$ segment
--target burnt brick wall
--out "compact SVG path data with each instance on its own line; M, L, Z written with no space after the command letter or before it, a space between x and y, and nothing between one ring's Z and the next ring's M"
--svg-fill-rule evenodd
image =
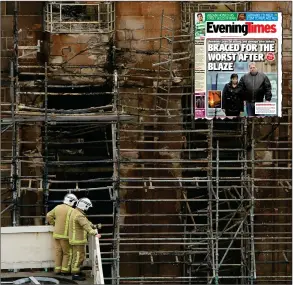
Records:
M180 2L117 2L116 7L116 43L118 48L117 55L117 64L121 67L120 74L126 75L120 77L120 102L124 111L135 116L135 124L122 124L120 134L120 144L121 152L119 157L123 160L137 160L180 159L181 153L171 149L182 149L182 123L180 115L181 109L181 96L170 96L168 108L176 110L172 112L172 118L164 118L165 112L155 111L155 96L149 95L156 92L154 86L156 79L156 73L131 70L131 68L144 69L152 69L152 63L159 62L158 53L153 53L159 49L159 41L143 40L150 38L156 38L160 36L162 10L164 9L165 16L176 16L174 30L180 29ZM128 237L153 238L166 238L165 232L177 232L183 230L171 224L179 224L180 220L176 215L180 210L180 202L140 202L130 201L121 203L121 214L128 217L120 217L121 233L132 234ZM154 256L154 265L150 261L150 256L142 256L137 253L141 251L169 251L180 250L180 246L163 244L158 245L150 240L147 245L121 245L120 251L135 251L131 254L120 254L120 277L146 276L175 277L181 276L181 267L177 264L172 264L175 260L175 256ZM178 184L170 183L153 183L156 189L142 189L144 182L133 183L121 182L120 199L179 199L181 194ZM156 178L167 177L173 178L181 176L180 166L175 163L157 164L157 169L151 164L135 162L121 164L120 177ZM159 115L157 128L162 133L148 133L143 131L157 130L153 114ZM164 130L177 130L177 133L163 133ZM140 149L152 149L156 150L147 152ZM180 92L180 89L172 89L172 92ZM175 169L169 170L161 169L170 167ZM137 130L137 132L131 132L127 130ZM157 213L161 216L151 216ZM164 24L169 27L169 22ZM165 225L160 227L159 223ZM160 143L150 143L154 141ZM167 279L164 284L168 284Z
M259 279L258 284L274 284L267 279L262 282L261 276L291 276L292 272L291 262L285 260L283 252L284 251L289 261L292 260L291 249L291 229L290 224L292 223L291 216L291 189L282 186L277 182L264 181L257 183L255 198L264 199L270 198L271 200L258 201L255 206L255 210L256 214L255 218L256 256L256 273ZM287 109L292 106L292 12L292 2L252 2L252 11L280 11L283 15L283 41L282 58L283 82L282 86L283 110L283 118L271 120L274 122L286 123L291 122L292 114L292 109ZM280 125L268 139L268 143L258 143L255 148L276 148L280 147L287 148L291 148L292 143L283 143L292 141L292 126L284 125ZM285 167L292 167L291 163L275 162L268 166L275 168L279 167L284 169L257 169L255 173L256 178L267 179L291 179L291 170L286 170ZM286 150L282 151L275 150L270 152L273 159L291 159L291 151ZM265 135L272 130L272 126L267 125L259 127L260 133L256 135L256 139ZM288 199L288 201L278 201L279 198ZM281 143L270 143L270 140L278 141ZM260 159L264 152L259 152ZM283 284L292 284L288 278L288 282ZM260 168L259 164L255 165Z
M88 84L103 85L108 79L103 75L107 73L107 69L109 65L108 58L110 51L110 42L112 38L112 33L106 34L85 34L54 34L48 35L47 41L48 55L48 64L54 67L50 69L51 74L49 77L50 82L53 82L59 84ZM69 66L76 66L76 68L68 67ZM59 76L62 74L66 74L66 76Z
M10 83L9 76L9 63L13 56L13 28L14 2L1 2L1 80L1 111L10 110L10 107L4 105L10 102L10 92L9 87ZM35 46L38 40L42 40L42 8L43 2L36 2L22 1L18 3L18 28L19 46ZM11 159L12 151L11 153L12 145L12 132L10 128L1 135L1 159L7 161L7 163L1 163L1 173L2 177L10 176L10 172L11 166L9 162ZM1 200L11 200L11 185L8 183L2 183ZM7 211L1 218L2 226L9 226L13 224L10 218L10 211ZM32 140L36 140L37 142L38 137L34 137L34 132L30 132L26 135ZM1 205L3 209L9 205L9 203ZM32 103L26 100L28 104Z

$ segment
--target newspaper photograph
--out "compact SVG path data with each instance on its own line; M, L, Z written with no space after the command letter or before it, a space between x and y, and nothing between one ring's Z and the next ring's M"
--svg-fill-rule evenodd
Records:
M195 38L194 89L194 109L195 119L204 118L210 119L215 118L282 116L282 13L248 12L243 13L227 12L207 13L195 13L194 34ZM200 102L204 99L204 103Z

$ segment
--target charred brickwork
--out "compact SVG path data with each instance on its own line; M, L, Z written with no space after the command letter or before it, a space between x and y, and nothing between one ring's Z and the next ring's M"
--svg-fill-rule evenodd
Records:
M9 88L10 84L9 74L10 70L10 61L14 59L14 15L17 10L18 18L17 26L18 32L19 55L23 55L27 54L35 48L38 44L38 41L41 41L43 36L42 29L42 2L32 4L29 2L25 1L19 3L15 10L15 2L2 2L1 5L1 64L2 86L1 91L1 111L7 111L11 109L9 105L4 105L10 102L10 92ZM37 175L42 176L42 164L28 163L34 159L42 161L42 146L40 125L36 124L29 124L19 131L19 150L22 157L22 165L23 175ZM2 198L4 200L11 201L11 185L8 179L4 181L5 176L10 176L11 172L11 168L12 152L11 148L12 134L12 128L10 126L2 136L1 141L2 145L1 150L1 156L9 163L1 164L2 176L2 183L5 182L5 185L2 184L3 188L7 190ZM27 207L26 215L36 216L41 214L42 202L42 195L38 191L32 192L22 193L23 204L34 205L40 203L39 207ZM22 96L20 103L38 106L42 104L41 99L37 96L32 95ZM38 61L36 53L32 55L25 56L20 60L25 63L36 64ZM8 226L11 222L9 212L4 213L5 219L2 219L3 224ZM32 50L24 50L22 47L30 46ZM2 204L3 209L10 204ZM35 220L36 224L40 224L40 220ZM26 70L27 73L34 70ZM37 188L41 186L32 185ZM33 80L36 80L34 75Z
M160 40L147 40L161 37L162 9L166 17L172 17L176 19L173 26L165 22L164 35L171 34L166 29L171 28L178 32L180 25L180 3L141 2L125 3L120 2L116 7L116 20L117 64L121 67L122 79L119 90L120 103L124 111L135 116L135 121L131 124L122 125L120 133L120 158L123 162L120 166L120 179L128 180L132 178L162 180L162 177L173 179L182 176L179 162L181 155L180 149L183 147L182 138L181 96L182 88L172 86L171 91L179 94L169 98L169 107L172 115L168 118L164 111L156 111L157 99L156 100L157 68L151 66L159 61L158 52L160 45ZM176 258L176 251L180 251L180 246L169 245L163 240L169 238L168 232L180 233L180 218L175 216L180 212L180 202L174 201L183 196L178 182L150 182L137 181L137 182L121 182L120 198L126 202L121 203L121 236L124 241L130 238L139 238L144 240L132 245L121 245L121 251L130 253L121 254L120 274L121 278L128 277L144 276L145 278L158 276L172 278L181 277L181 264L175 264ZM161 164L155 161L171 159L177 162ZM170 202L159 202L165 199L170 199ZM179 48L178 43L172 52ZM166 77L166 73L162 73L161 77ZM164 103L159 107L164 108ZM168 284L168 279L163 282ZM173 237L178 237L175 233Z
M83 109L86 113L78 113L79 119L93 108L112 104L117 99L119 114L118 123L95 125L58 124L49 126L46 132L44 122L19 123L14 130L10 124L2 126L1 145L1 209L6 209L1 218L2 226L12 225L12 178L18 181L20 225L42 224L48 201L43 189L58 189L50 194L51 206L62 200L64 193L69 189L93 200L95 206L89 217L94 221L105 223L101 245L105 276L113 278L108 283L113 285L118 277L121 284L177 283L204 284L214 276L213 257L228 252L223 269L219 274L234 276L224 280L231 284L253 284L291 284L292 269L291 193L292 99L292 55L291 2L216 3L178 2L116 2L111 9L105 1L103 18L97 19L100 8L88 6L69 7L60 23L57 4L52 17L58 17L51 23L47 14L48 3L20 1L15 9L14 2L1 2L1 104L2 118L11 116L10 60L16 60L12 44L17 41L19 70L14 79L18 79L19 109L26 111L25 106L36 115L45 110L45 79L49 86L47 108L71 113L73 109ZM193 121L191 100L193 79L190 24L193 9L200 11L238 11L247 9L254 11L281 11L283 15L283 118L245 120L241 122ZM245 219L247 229L243 226L229 252L229 244L238 222L249 212L244 210L236 213L227 240L221 241L217 252L211 245L213 240L222 235L227 224L221 222L217 233L215 226L216 214L224 221L226 211L236 209L242 197L231 206L226 194L233 200L240 193L221 182L220 186L225 188L220 199L227 199L228 203L218 205L208 180L217 175L216 158L220 160L217 166L231 168L220 172L220 176L241 177L241 154L244 161L247 157L248 173L253 173L254 185L253 223L254 235L251 229L251 218ZM15 160L19 163L19 176L28 178L16 179L12 171ZM253 280L253 271L245 271L255 260L257 280ZM115 68L118 73L118 93L112 92L115 79ZM134 119L127 123L121 123L123 115L131 115ZM110 194L113 176L116 180L115 188L119 192ZM44 169L49 155L51 165L48 170ZM118 160L111 164L117 147ZM17 160L12 150L16 145L18 151ZM50 140L47 154L45 140ZM87 1L91 6L101 3ZM48 65L46 78L44 63ZM18 20L14 26L15 12ZM172 61L177 56L184 59ZM236 187L244 186L243 180ZM217 142L221 153L217 154ZM235 159L237 163L226 163ZM95 92L100 95L90 97ZM91 21L96 23L79 24ZM168 64L160 65L165 60Z
M48 62L50 66L51 75L50 78L50 82L56 84L88 84L103 85L108 80L104 73L107 73L108 65L108 58L111 50L109 44L111 41L111 34L48 34L48 42L49 46L48 51ZM96 73L96 76L91 76Z
M290 123L292 119L291 107L292 105L292 22L292 3L286 2L274 3L261 2L259 3L252 3L252 11L280 11L283 15L283 33L282 58L283 80L282 84L283 106L283 116L280 120L276 119L267 122L267 125L259 125L256 131L260 137L266 137L266 139L256 145L256 155L261 159L270 158L275 161L264 163L258 163L257 168L254 176L263 180L256 185L256 198L260 199L255 206L255 236L257 239L255 243L256 255L257 274L259 279L258 284L272 284L279 278L276 276L291 276L292 272L291 262L293 256L289 250L291 239L291 214L292 208L290 202L286 202L286 199L291 200L290 182L288 183L282 181L291 181L291 162L276 162L277 159L290 160L292 156L291 151L292 131ZM281 145L288 150L277 150ZM274 182L265 180L269 177L275 180ZM290 284L290 279L286 282L283 278L285 284ZM272 276L270 280L266 276ZM275 125L269 126L270 122ZM269 198L269 200L260 200Z

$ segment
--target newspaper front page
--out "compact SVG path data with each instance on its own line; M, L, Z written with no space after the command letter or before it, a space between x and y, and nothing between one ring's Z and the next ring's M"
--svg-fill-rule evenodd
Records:
M195 53L194 99L195 104L194 109L195 119L204 118L210 119L214 118L253 117L282 116L282 14L274 12L247 12L243 13L227 12L208 13L195 13L195 23L194 27L195 43L194 49Z

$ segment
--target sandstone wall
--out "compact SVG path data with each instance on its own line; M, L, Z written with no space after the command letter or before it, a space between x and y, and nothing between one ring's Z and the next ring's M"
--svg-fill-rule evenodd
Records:
M11 110L9 108L2 105L10 102L10 91L9 89L10 81L8 77L9 73L9 63L13 56L13 26L14 2L1 2L1 67L2 75L1 98L1 111ZM42 2L35 2L33 6L30 1L23 1L18 3L18 32L19 46L36 46L39 40L41 41L43 36L41 22L42 24ZM19 140L24 142L19 143L21 156L28 152L36 152L38 148L41 153L40 126L33 125L25 127L21 130ZM9 160L12 154L12 133L11 128L1 135L1 148L6 151L1 153L1 157L7 155ZM36 175L42 172L42 167L37 166L33 163L22 163L22 175ZM27 202L24 204L35 204L36 200L36 195L39 196L40 203L42 203L42 194L39 193L25 192L22 198ZM36 101L37 97L28 95L20 97L20 102L32 106ZM28 64L36 64L38 61L36 54L19 60L25 65ZM31 215L41 215L40 208L37 211L34 207L29 207L21 214ZM12 186L8 183L1 186L6 190L3 199L11 200L10 190ZM1 166L1 171L2 177L9 175L11 166L7 164ZM2 225L11 225L9 210L2 219ZM11 203L1 204L3 209ZM25 54L20 48L19 53L21 55ZM32 72L33 70L26 69L26 72Z
M155 83L151 77L156 77L155 73L133 70L129 68L151 69L153 63L159 60L155 52L159 46L159 41L142 41L142 39L160 37L161 15L163 8L166 16L176 16L175 29L180 28L180 2L116 2L116 29L115 38L117 46L117 63L124 77L120 78L120 104L125 112L135 115L137 119L135 124L122 125L120 136L121 159L130 161L122 163L120 174L121 178L138 177L168 177L172 178L181 176L180 170L174 170L180 166L176 162L157 165L158 169L145 170L150 164L134 161L138 159L147 159L151 161L158 159L180 159L180 151L176 152L171 149L183 149L182 136L181 100L180 96L171 98L169 108L176 109L172 112L173 118L158 118L157 123L153 117ZM111 35L107 34L95 35L85 34L65 35L44 35L41 28L42 18L42 2L36 2L20 1L19 6L19 46L35 46L39 40L44 40L44 58L31 58L22 62L39 64L46 60L55 67L50 70L50 82L64 84L68 83L85 84L91 82L98 85L106 84L106 77L99 74L108 72ZM287 246L281 239L259 239L256 245L257 255L257 276L274 275L285 276L291 275L291 267L284 257L283 252L290 249L291 202L278 201L273 198L291 198L291 187L281 186L277 183L263 182L257 185L256 198L271 198L272 201L261 201L256 204L256 237L272 236L271 232L288 232ZM178 224L182 222L177 217L163 216L169 214L177 214L180 210L180 202L157 203L132 201L121 203L121 214L129 216L122 220L121 233L133 233L132 237L155 237L166 238L163 232L179 232L181 228L169 226L135 226L135 224ZM182 276L181 268L175 262L175 256L154 256L156 261L166 262L155 266L150 263L150 257L138 255L139 251L179 250L179 246L157 245L121 245L121 251L137 251L133 254L121 254L120 276ZM283 11L283 105L292 107L292 57L291 2L252 2L252 11ZM8 110L2 103L9 102L9 61L13 52L13 20L14 2L1 2L1 66L2 76L1 99L1 110ZM41 175L42 171L38 157L42 151L41 125L34 125L21 128L20 138L28 143L21 144L21 153L30 164L23 163L23 175ZM149 184L140 183L121 183L121 199L175 199L181 197L180 188L176 189L177 184L169 183L152 183L158 188L152 189ZM1 158L9 162L1 165L1 177L10 175L11 129L1 135ZM274 140L280 140L279 146L286 146L285 142L292 141L292 128L282 124L273 134ZM255 172L257 178L282 178L287 179L291 177L290 171L259 169ZM42 203L42 192L33 193L25 192L23 203ZM42 106L43 97L25 96L20 100L27 105ZM268 157L290 159L291 151L267 151ZM10 199L10 184L2 184L1 200ZM2 218L2 226L12 225L8 211ZM257 143L257 148L278 147L277 143ZM270 125L258 129L263 137L273 129ZM178 130L178 133L150 133L146 131L158 130ZM291 121L291 111L285 110L282 122ZM32 215L41 214L31 207L25 214ZM265 156L263 151L257 151L256 155L259 160ZM273 163L269 166L288 167L288 163L279 164ZM160 214L160 217L142 216L145 214ZM140 149L154 149L159 151L153 152L145 152ZM161 167L170 167L172 170L162 170ZM177 92L181 89L173 87L172 91ZM172 121L172 125L161 124ZM9 205L2 203L2 209ZM145 261L148 265L136 263ZM68 65L75 65L75 68L69 68ZM22 187L28 187L27 181ZM35 183L31 187L40 187ZM138 132L128 132L134 129ZM286 256L291 261L291 255ZM95 74L89 78L85 76ZM292 145L287 143L288 149ZM177 64L178 69L183 67ZM66 76L58 76L66 73ZM274 215L281 213L285 215ZM153 234L144 235L149 232Z
M261 282L261 276L291 276L291 263L287 262L286 258L291 261L292 257L290 253L291 246L289 243L291 240L291 203L284 201L278 201L277 199L291 199L291 190L278 182L263 181L257 183L255 197L261 199L272 199L264 201L258 201L255 206L255 235L258 239L256 242L256 249L257 275L260 279L258 284L268 284L269 280ZM277 151L272 149L276 148L291 148L291 143L286 143L292 141L292 125L285 124L292 121L292 109L288 109L292 104L292 17L292 3L288 2L252 2L252 11L279 11L283 13L283 45L282 56L283 82L282 86L283 104L283 119L274 119L270 121L282 124L274 130L273 126L268 125L257 128L255 135L256 140L260 137L264 137L269 133L273 133L266 139L269 143L258 143L255 148L267 148L272 150L264 151L262 150L256 151L256 159L265 159L270 157L273 159L291 159L291 151ZM273 162L266 165L260 163L256 163L257 170L255 174L256 178L267 179L291 179L291 163L287 162ZM277 141L280 143L274 143L269 141ZM264 169L266 168L275 168L275 169ZM280 170L276 169L279 166Z
M108 58L110 51L110 42L112 38L112 34L47 34L48 54L48 63L50 66L50 75L49 77L50 83L65 84L88 84L103 85L107 80L107 69L110 64Z
M158 56L156 52L159 47L159 41L142 41L148 38L156 38L160 36L161 16L163 8L166 16L176 16L174 29L178 30L180 26L180 3L168 2L119 2L116 6L116 37L117 47L121 49L117 54L117 63L124 66L120 72L126 76L121 80L120 97L123 110L136 116L136 122L132 124L126 124L121 127L120 137L121 159L130 161L126 163L122 163L120 175L123 179L134 177L143 178L181 177L181 170L174 170L180 165L173 163L159 163L155 165L151 162L160 159L179 159L181 155L180 151L176 152L171 149L181 149L182 130L181 103L181 96L170 96L169 109L177 109L171 112L173 117L167 119L164 112L157 111L158 118L157 123L154 118L155 96L150 95L155 92L155 83L156 73L131 70L129 68L145 69L152 69L152 63L158 62ZM129 215L121 220L121 236L145 238L141 243L147 243L149 245L121 246L120 251L136 251L131 254L120 254L120 277L131 276L160 277L181 276L181 268L175 262L175 255L163 256L157 255L153 256L155 264L151 264L151 256L140 256L138 251L170 251L179 250L180 246L164 244L161 240L161 245L157 245L147 238L168 238L163 232L180 232L181 228L171 225L181 223L176 215L180 210L180 202L139 202L132 201L121 203L121 215ZM180 188L177 183L160 183L152 182L156 189L149 188L149 183L137 182L121 183L120 195L122 200L127 199L178 199L181 195ZM163 133L164 130L178 130L178 133ZM139 161L147 158L149 163ZM175 88L170 92L181 92ZM151 133L159 129L161 133ZM172 218L166 214L175 214ZM142 149L155 150L146 152ZM171 170L165 170L161 168L171 168ZM138 228L135 224L142 224ZM174 124L163 124L167 122ZM173 141L173 144L166 141ZM168 33L165 29L163 33ZM164 226L155 226L160 224Z

